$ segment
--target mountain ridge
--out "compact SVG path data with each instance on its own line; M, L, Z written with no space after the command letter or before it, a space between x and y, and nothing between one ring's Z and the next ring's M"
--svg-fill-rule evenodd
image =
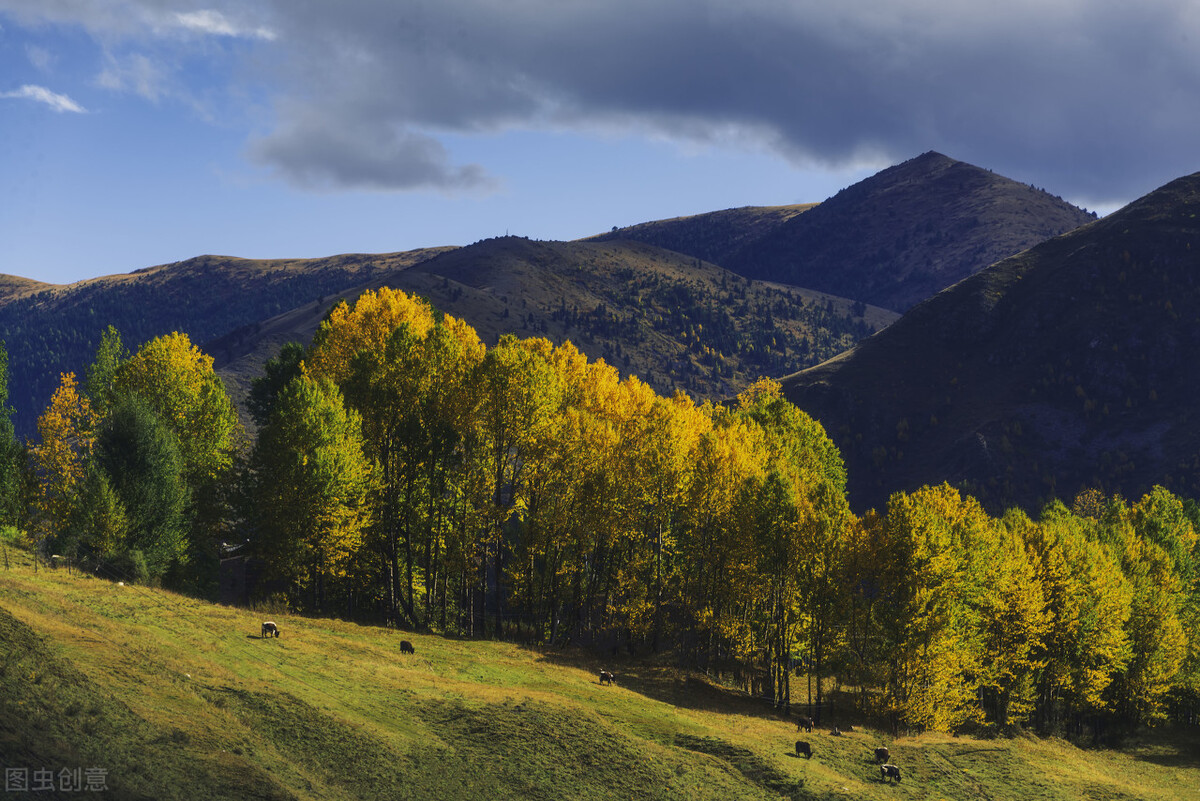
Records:
M889 328L831 361L783 379L786 396L821 420L842 449L850 473L852 499L858 507L881 505L889 492L947 480L961 485L996 508L1014 503L1031 509L1055 496L1071 497L1089 485L1135 497L1157 483L1187 495L1200 493L1200 464L1193 463L1200 435L1187 409L1200 385L1185 355L1200 346L1200 224L1200 177L1199 173L1175 180L1113 214L995 264L917 305Z

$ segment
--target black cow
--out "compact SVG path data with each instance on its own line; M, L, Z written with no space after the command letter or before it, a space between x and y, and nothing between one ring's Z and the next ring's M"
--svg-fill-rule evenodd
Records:
M599 671L599 681L600 685L607 684L611 685L615 680L614 674L607 670L603 669Z
M890 753L888 747L879 747L875 749L875 755L876 761L886 763L890 757Z
M806 758L811 759L811 749L810 744L806 741L796 741L795 745L796 755L799 756L803 754Z
M901 773L898 766L891 764L884 764L880 766L881 772L881 780L886 780L890 778L895 778L896 782L901 782Z
M797 721L797 731L804 730L811 733L813 726L813 721L810 717L804 716L800 716Z
M276 623L272 621L263 621L261 629L261 639L265 639L270 636L279 637L280 631Z
M409 641L403 639L400 643L400 650L402 654L415 654L415 650L413 644Z

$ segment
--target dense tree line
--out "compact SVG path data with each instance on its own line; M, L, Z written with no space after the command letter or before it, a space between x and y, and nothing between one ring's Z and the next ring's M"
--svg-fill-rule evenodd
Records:
M287 346L255 383L249 405L260 430L240 467L233 411L207 359L178 334L153 340L129 357L109 332L83 388L65 375L29 452L38 480L30 529L46 546L162 581L200 588L219 533L235 528L266 566L261 589L299 610L472 636L645 652L666 651L780 705L791 704L797 674L817 706L832 685L848 689L855 705L910 729L954 730L974 725L1096 732L1102 724L1198 719L1200 692L1200 570L1195 507L1159 487L1134 504L1093 491L1030 516L1016 509L993 518L973 499L946 485L893 495L885 508L857 516L847 506L842 458L819 424L782 398L778 384L761 379L729 405L696 404L681 393L669 398L564 344L510 337L487 349L469 326L403 294L383 289L332 310L309 347Z
M29 449L29 466L36 488L27 504L25 526L41 550L68 557L108 575L136 580L162 581L197 592L211 592L217 578L217 550L213 546L228 518L226 496L242 437L234 408L208 357L178 332L149 341L133 356L127 353L115 328L107 328L83 386L73 373L63 374L49 405L37 421L38 437Z

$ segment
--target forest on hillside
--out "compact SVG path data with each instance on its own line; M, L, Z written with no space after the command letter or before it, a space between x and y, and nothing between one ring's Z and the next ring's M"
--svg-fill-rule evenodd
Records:
M261 570L255 598L297 610L411 629L642 654L661 651L783 707L792 704L793 680L812 687L816 710L829 686L847 688L861 710L907 730L1034 729L1041 732L1092 733L1167 720L1195 725L1200 715L1200 507L1159 487L1136 501L1089 491L1031 514L1017 509L990 516L974 499L945 484L892 495L885 507L859 516L848 507L842 458L818 422L784 399L776 382L760 380L727 406L663 396L570 345L509 336L486 348L470 326L402 293L381 289L332 310L309 347L287 346L255 383L250 403L259 434L249 442L209 358L180 334L158 337L130 355L110 327L86 376L64 375L29 444L18 445L10 426L0 432L0 511L43 555L60 554L93 571L210 596L216 592L221 543L242 543Z

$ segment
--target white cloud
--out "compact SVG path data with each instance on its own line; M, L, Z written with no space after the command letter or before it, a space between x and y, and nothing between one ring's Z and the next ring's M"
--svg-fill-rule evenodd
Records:
M197 11L185 12L176 12L173 17L178 26L185 29L203 34L219 36L256 38L270 41L276 38L275 33L266 27L243 28L235 24L220 12L212 9L206 9Z
M35 85L25 85L14 91L0 93L0 98L28 99L45 104L55 111L60 112L86 113L85 109L66 95L53 92L47 88Z

